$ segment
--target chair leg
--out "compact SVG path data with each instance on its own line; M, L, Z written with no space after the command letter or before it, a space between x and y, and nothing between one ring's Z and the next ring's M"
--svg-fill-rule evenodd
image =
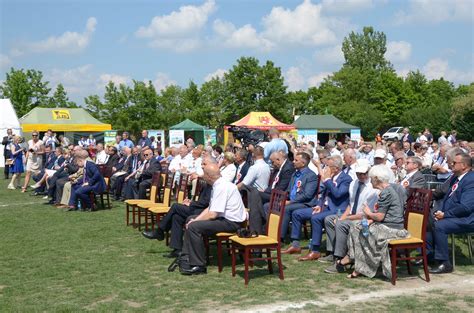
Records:
M106 195L107 199L107 207L110 211L111 207L110 196L108 192Z
M426 247L424 246L420 249L422 249L423 262L423 266L425 275L425 278L427 282L430 282L430 280L428 266L428 262L427 258Z
M413 275L411 265L411 263L409 259L406 260L407 270L409 275ZM410 253L409 249L405 249L405 257L408 258L410 254Z
M129 226L130 224L129 220L130 218L130 209L128 203L126 203L126 225Z
M451 243L452 257L452 263L453 269L454 271L455 265L455 235L453 234L450 235L451 239Z
M397 250L396 248L392 248L391 251L391 265L392 277L391 281L392 285L394 285L396 284L397 274L396 270L397 262Z
M218 267L218 271L219 273L222 272L222 243L221 238L218 237L216 241L217 245L217 251Z
M136 227L136 206L134 205L132 205L132 226L135 227Z
M100 196L102 208L105 209L104 195L102 193Z
M245 247L244 252L244 265L245 263L244 271L244 275L245 285L248 285L249 277L249 265L250 253L250 249L247 247Z
M233 243L231 247L232 266L232 276L235 277L236 271L235 272L236 262L236 248Z
M472 234L466 234L467 238L469 253L471 264L474 264L473 248L472 243Z
M283 267L281 259L281 247L277 247L277 259L279 270L279 276L280 280L284 280Z
M271 249L269 248L267 248L267 257L268 269L270 274L273 274L273 269L271 257Z

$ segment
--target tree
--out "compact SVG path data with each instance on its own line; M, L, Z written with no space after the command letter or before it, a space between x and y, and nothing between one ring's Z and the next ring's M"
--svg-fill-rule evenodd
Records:
M51 107L62 108L77 108L77 106L74 101L70 101L65 90L63 85L60 82L56 88L56 89L53 95L50 99L50 105Z
M24 69L16 70L12 67L9 73L6 74L6 79L0 88L0 97L10 99L18 116L22 116L24 115L37 106L48 106L49 101L48 96L50 89L48 86L48 82L42 82L43 76L42 71L38 71L29 69L25 71Z
M474 83L471 83L469 90L467 95L463 95L456 98L454 100L452 103L452 112L451 121L453 126L457 131L459 135L459 138L470 141L474 139Z

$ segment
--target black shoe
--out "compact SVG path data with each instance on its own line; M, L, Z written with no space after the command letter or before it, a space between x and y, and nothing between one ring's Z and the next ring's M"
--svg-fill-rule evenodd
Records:
M164 240L165 236L165 235L162 229L158 227L154 230L150 231L143 231L142 234L145 237L149 239L156 239L160 241Z
M47 202L43 203L43 205L54 205L54 200L50 200Z
M193 266L189 269L185 269L180 267L180 271L182 275L192 275L207 274L207 268L204 266Z
M434 274L440 274L449 273L453 272L453 268L451 264L447 262L443 263L437 267L429 269L429 273Z
M175 258L179 256L181 252L180 250L174 249L174 250L167 254L164 254L163 257L170 258Z
M77 208L73 207L75 208L70 208L67 210L68 212L71 211L76 211L79 209Z

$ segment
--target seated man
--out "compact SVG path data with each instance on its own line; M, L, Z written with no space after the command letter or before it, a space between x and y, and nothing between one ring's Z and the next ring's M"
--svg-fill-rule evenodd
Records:
M203 235L209 236L221 232L235 232L241 227L241 223L245 221L247 217L240 193L235 185L221 178L218 164L209 164L204 170L204 180L210 185L212 185L212 192L209 207L201 212L198 216L190 217L187 222L184 237L182 256L182 262L180 262L180 272L184 275L202 274L207 273L206 264L206 251L203 239Z
M253 155L255 161L253 165L249 168L247 173L244 178L241 182L237 184L239 191L244 186L248 187L252 187L260 191L264 191L268 186L270 175L270 168L268 164L264 160L264 149L258 145L254 150Z
M405 178L401 180L400 185L406 189L404 190L408 190L408 188L424 188L426 182L424 177L420 170L422 166L422 160L418 157L412 156L407 158L406 165L405 164L406 173Z
M233 183L237 185L238 184L242 182L246 175L250 166L249 162L246 161L248 156L248 154L247 150L243 149L238 149L235 154L235 158L236 174L234 178Z
M342 171L343 163L340 156L330 156L327 162L327 167L323 170L321 179L322 183L322 195L320 199L316 198L308 204L312 207L297 210L293 215L292 220L293 225L291 235L292 242L290 247L281 253L293 254L302 252L299 243L299 239L301 230L301 226L304 221L311 220L312 231L311 246L311 251L305 256L298 259L300 261L316 260L320 258L320 247L325 216L337 214L340 211L345 211L349 203L349 188L352 178Z
M211 185L207 184L205 188L201 191L198 201L193 201L186 199L181 203L174 203L171 207L169 211L157 225L153 231L146 231L142 232L143 236L149 239L156 239L162 241L165 237L165 232L171 230L170 247L174 250L163 256L168 257L176 257L181 253L183 242L183 228L188 217L194 215L198 215L209 206L212 187ZM208 164L213 164L217 165L217 161L213 157L207 156L202 159L202 166L203 170Z
M453 272L453 268L449 260L448 245L448 235L451 234L474 232L474 174L472 171L472 158L467 154L459 151L452 160L452 171L455 177L451 181L451 185L440 209L434 213L435 218L432 233L428 233L427 246L429 254L433 255L434 249L434 258L439 264L437 267L430 269L430 273L437 274Z
M96 164L92 161L87 161L88 156L89 156L87 151L80 151L77 156L77 164L79 168L83 168L83 179L82 183L77 184L72 187L70 201L69 203L72 208L78 209L78 199L81 203L81 210L92 210L92 206L90 194L92 191L95 195L101 193L105 190L106 186L104 178L102 177Z
M146 148L143 152L144 158L145 158L143 170L137 179L137 181L134 185L138 187L138 199L147 199L146 193L147 189L151 188L152 177L155 172L161 171L162 168L160 162L153 157L153 152L151 148Z
M310 156L305 152L298 152L294 158L293 164L296 171L293 174L287 188L288 194L288 200L286 201L285 210L282 222L281 233L282 238L285 238L288 230L289 224L292 219L292 215L298 210L310 207L310 202L316 195L318 187L318 177L314 172L309 169L308 165L311 160ZM266 214L268 213L269 203L264 205L264 210Z
M332 263L334 264L324 271L330 273L345 272L344 267L348 263L343 263L344 258L347 254L348 248L347 243L350 227L353 221L361 220L363 216L363 209L365 205L375 204L377 200L378 196L370 181L368 174L370 167L369 161L365 159L361 159L356 162L355 172L358 179L352 181L349 188L350 202L342 216L335 214L327 216L324 221L327 237L327 246L326 248L328 255L318 261Z

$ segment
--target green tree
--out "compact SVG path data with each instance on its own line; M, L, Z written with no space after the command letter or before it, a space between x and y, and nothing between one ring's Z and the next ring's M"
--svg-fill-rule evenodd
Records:
M471 83L467 95L462 95L454 99L452 103L452 113L451 120L453 127L458 131L459 137L465 140L472 141L474 138L474 83Z
M18 70L11 68L9 73L6 73L6 79L0 87L0 97L10 99L18 116L22 116L29 112L32 109L38 106L48 106L49 101L48 96L50 89L48 86L48 82L44 82L42 72L30 69L26 70L22 69Z
M77 106L74 101L70 101L65 90L63 85L60 82L56 88L56 89L53 95L50 99L50 103L51 107L62 108L77 108Z

